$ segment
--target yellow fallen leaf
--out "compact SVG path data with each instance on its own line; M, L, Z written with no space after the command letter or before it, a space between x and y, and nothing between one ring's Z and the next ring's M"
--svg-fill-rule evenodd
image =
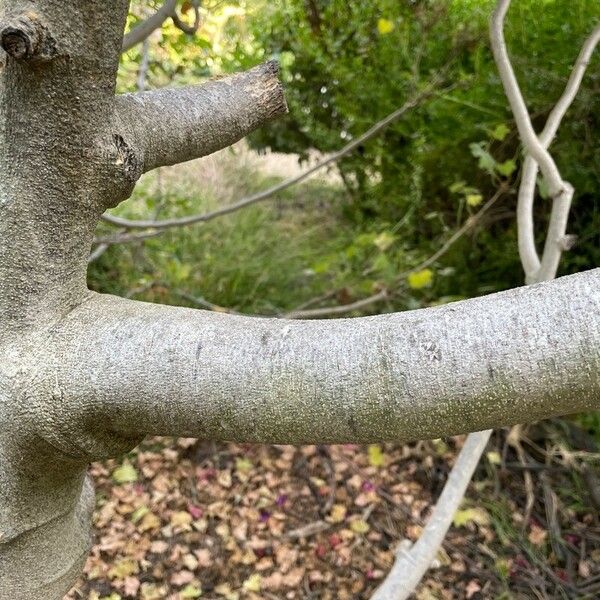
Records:
M190 531L193 518L187 511L179 511L172 514L170 521L171 526L173 527L176 532Z
M202 594L201 588L197 585L190 583L183 589L178 594L183 598L188 599L192 599L199 598Z
M477 507L456 511L453 520L454 526L458 527L466 525L470 523L474 523L478 525L489 525L489 516L485 509Z
M366 534L370 529L369 524L365 521L361 519L351 521L350 528L354 533L359 534Z
M242 472L246 472L250 471L253 467L253 464L249 459L245 458L237 458L236 461L236 470Z
M231 587L228 583L224 583L215 587L215 593L221 596L225 597L226 600L239 600L239 593L233 591Z
M118 484L134 483L138 481L138 474L136 470L129 462L125 462L124 464L113 471L112 476L113 480Z
M122 580L129 576L139 573L139 565L137 561L132 559L122 559L117 561L109 571L108 574L109 578L112 579Z
M342 503L333 505L329 516L327 520L332 523L339 523L343 522L346 516L346 508Z
M137 526L137 530L142 533L160 528L161 522L159 518L155 514L151 512L147 512L142 518L141 522Z
M368 452L369 462L372 466L377 467L384 466L385 462L385 456L382 450L381 446L375 444L368 446Z
M253 574L247 579L243 582L243 587L246 591L258 593L261 591L262 577L258 574Z

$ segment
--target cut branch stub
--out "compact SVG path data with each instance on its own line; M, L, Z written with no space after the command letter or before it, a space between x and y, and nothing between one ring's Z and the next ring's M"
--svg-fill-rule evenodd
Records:
M0 26L0 44L8 56L16 60L48 60L57 54L55 39L50 35L48 30L34 13L28 13L9 19Z

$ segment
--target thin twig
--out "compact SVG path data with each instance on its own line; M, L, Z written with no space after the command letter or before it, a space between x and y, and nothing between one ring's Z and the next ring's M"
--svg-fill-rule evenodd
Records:
M410 274L423 270L435 262L448 251L455 243L478 223L482 217L496 202L508 188L504 183L496 192L482 207L477 213L469 217L465 222L435 253L416 266L397 275L391 288L383 290L363 299L348 304L307 310L303 310L299 307L287 313L282 314L282 318L295 319L305 319L334 316L361 310L373 304L386 300Z
M151 16L139 24L125 35L123 39L122 52L126 52L149 37L155 30L159 29L168 18L172 16L177 4L177 0L165 0L164 4Z

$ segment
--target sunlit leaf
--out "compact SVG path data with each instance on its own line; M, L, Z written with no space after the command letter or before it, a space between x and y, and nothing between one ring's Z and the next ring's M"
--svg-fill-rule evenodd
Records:
M421 289L427 287L431 285L433 281L433 271L430 269L426 269L418 271L409 274L407 279L409 286L413 289Z
M394 242L396 239L396 237L388 232L383 232L375 238L374 243L377 248L383 252L387 250Z
M499 141L503 141L510 132L510 129L504 124L499 124L492 132L492 137L497 140Z
M483 200L483 196L480 194L468 194L466 197L466 201L469 206L474 207L479 206Z
M262 579L259 574L252 574L249 578L245 580L243 584L243 588L247 591L257 593L261 592Z
M391 33L395 27L394 23L390 20L383 18L379 18L377 25L378 31L380 35L385 35Z
M491 465L497 465L501 464L501 457L499 453L495 451L491 451L486 454L486 456Z

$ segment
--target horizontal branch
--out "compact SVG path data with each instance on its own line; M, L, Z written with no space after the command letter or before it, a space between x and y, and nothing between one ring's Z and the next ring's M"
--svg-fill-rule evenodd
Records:
M98 294L70 314L53 334L47 374L49 385L61 390L63 401L52 406L56 411L66 411L55 418L72 432L74 419L93 427L106 427L122 436L149 434L192 436L208 439L300 444L428 439L536 420L550 416L600 408L600 329L597 317L600 310L600 268L550 282L438 307L375 317L318 321L292 321L246 317L148 304Z
M270 61L241 74L211 81L202 85L167 89L123 95L116 98L117 125L124 140L133 150L144 172L163 166L181 163L207 155L233 144L270 120L286 112L287 108L282 87L279 81L277 63Z
M181 227L209 221L219 217L227 215L272 197L276 194L305 180L324 168L340 160L396 122L408 112L419 105L423 101L435 93L440 80L438 75L426 88L408 100L400 107L376 123L365 132L335 152L330 154L306 170L267 189L243 198L231 204L212 211L184 217L160 220L134 220L126 219L105 213L102 218L107 222L132 229L147 229L164 230L177 227ZM453 86L442 91L449 91Z

